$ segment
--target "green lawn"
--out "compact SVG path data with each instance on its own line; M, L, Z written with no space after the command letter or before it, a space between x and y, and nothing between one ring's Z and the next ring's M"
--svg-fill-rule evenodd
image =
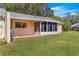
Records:
M56 35L52 36L54 35L41 37L37 38L39 37L35 38L24 38L16 39L13 43L9 44L4 43L4 45L3 43L1 47L0 45L0 55L20 55L35 56L50 56L48 55L53 56L70 56L75 55L73 56L78 55L79 55L79 32L76 32L71 31L67 32L63 32L62 34Z

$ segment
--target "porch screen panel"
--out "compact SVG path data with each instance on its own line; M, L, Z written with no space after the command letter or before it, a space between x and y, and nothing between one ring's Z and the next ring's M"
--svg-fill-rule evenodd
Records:
M41 31L44 32L44 23L42 21L41 26Z
M57 23L53 23L53 31L57 31Z
M57 31L57 23L55 23L55 31Z
M42 32L46 32L46 22L42 22L41 25L41 30Z
M52 32L52 22L48 22L47 26L48 24L48 32Z
M44 22L44 32L46 32L46 22Z

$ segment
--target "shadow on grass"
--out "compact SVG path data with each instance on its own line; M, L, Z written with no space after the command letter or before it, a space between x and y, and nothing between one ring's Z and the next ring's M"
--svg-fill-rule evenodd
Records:
M0 46L6 45L8 43L6 42L0 42Z

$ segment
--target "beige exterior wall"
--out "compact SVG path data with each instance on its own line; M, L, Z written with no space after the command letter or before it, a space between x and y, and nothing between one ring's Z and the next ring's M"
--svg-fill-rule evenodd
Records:
M27 35L31 35L35 34L34 31L34 21L28 21L22 20L12 19L12 23L11 21L12 25L12 29L14 32L16 36L22 36ZM26 23L26 28L15 28L15 22L22 22Z
M62 33L62 24L58 24L57 27L57 31L58 33Z

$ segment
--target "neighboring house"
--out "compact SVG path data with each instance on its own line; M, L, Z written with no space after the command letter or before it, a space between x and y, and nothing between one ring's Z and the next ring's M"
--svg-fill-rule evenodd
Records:
M76 23L72 25L72 30L79 31L79 23Z
M4 9L0 9L0 23L2 24L3 22L4 31L2 32L6 33L2 35L5 35L9 43L10 41L10 35L11 35L10 31L12 30L13 31L15 36L24 36L35 35L39 36L46 35L50 35L54 34L52 35L57 34L62 32L62 23L53 19L46 17L36 16L24 14L12 12L8 12Z

